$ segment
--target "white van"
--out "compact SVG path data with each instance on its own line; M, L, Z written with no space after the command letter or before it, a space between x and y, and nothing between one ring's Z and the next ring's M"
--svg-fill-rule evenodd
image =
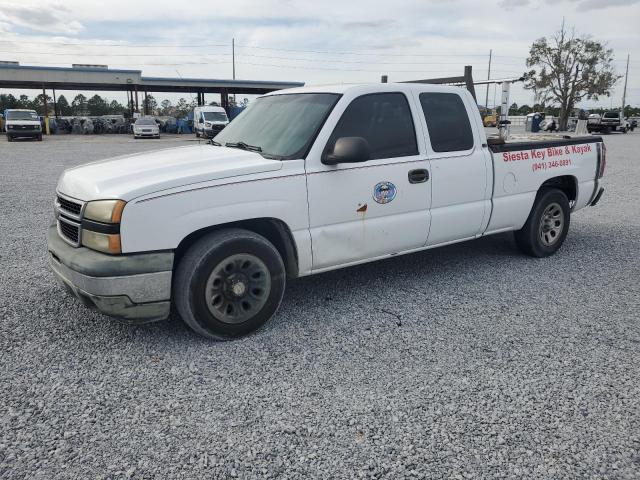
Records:
M6 127L7 140L10 142L15 138L33 138L42 141L42 129L39 117L36 111L25 109L10 109L5 111L6 117Z
M223 107L215 106L199 106L194 108L194 131L197 137L204 137L211 138L218 134L229 122L226 112Z

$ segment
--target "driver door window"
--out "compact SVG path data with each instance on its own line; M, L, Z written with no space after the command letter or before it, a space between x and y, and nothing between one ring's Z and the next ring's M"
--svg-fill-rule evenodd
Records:
M328 142L327 149L331 150L337 139L343 137L362 137L369 143L371 154L370 160L418 155L415 131L410 108L406 96L401 93L383 93L377 94L364 95L353 100L344 112Z

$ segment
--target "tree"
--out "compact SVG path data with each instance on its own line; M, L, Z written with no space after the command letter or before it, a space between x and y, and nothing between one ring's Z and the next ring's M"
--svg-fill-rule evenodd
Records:
M123 115L126 109L126 107L118 102L117 100L112 100L109 105L108 112L109 114L114 115Z
M524 104L526 105L521 105L518 109L518 114L521 115L525 116L533 112L532 108L528 105Z
M176 112L175 111L177 119L178 118L182 118L187 116L189 111L193 110L184 98L180 98L175 108Z
M57 104L58 114L62 116L67 116L72 115L72 110L65 96L64 95L60 95L57 99Z
M72 103L73 114L76 115L83 116L87 114L87 101L86 97L82 94L78 94L74 99Z
M53 112L52 98L50 96L42 94L38 94L35 98L32 103L32 108L43 115L44 115L45 111L47 112L47 115L51 115ZM46 109L45 106L45 101L46 103Z
M11 109L18 108L19 102L12 94L0 94L0 113L7 109Z
M165 116L172 116L174 110L171 101L167 99L166 99L161 102L160 107L160 115Z
M17 106L17 108L26 109L34 109L34 105L27 95L20 95Z
M92 97L86 102L89 115L93 115L97 116L109 114L109 106L108 102L99 95L96 94Z
M613 86L620 77L616 74L613 64L613 51L587 36L577 36L574 30L568 32L563 24L561 28L550 40L544 37L535 41L532 45L526 63L529 68L536 67L527 73L525 87L533 90L537 100L544 104L548 102L556 104L559 108L559 129L566 129L569 115L576 103L586 98L596 100L602 95L609 96Z
M158 106L156 99L150 94L148 94L146 98L147 106L147 110L150 115L155 115L156 110Z

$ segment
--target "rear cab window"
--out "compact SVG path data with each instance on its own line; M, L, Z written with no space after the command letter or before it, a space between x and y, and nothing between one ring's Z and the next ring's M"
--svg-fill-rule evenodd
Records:
M467 110L461 97L454 93L432 92L424 92L419 95L420 102L426 122L433 152L459 152L471 150L474 146L474 137Z
M418 147L413 119L409 103L405 94L398 92L380 93L366 94L356 98L348 105L337 124L327 143L325 151L331 151L339 138L346 137L362 137L369 143L371 154L370 160L412 156L418 154Z

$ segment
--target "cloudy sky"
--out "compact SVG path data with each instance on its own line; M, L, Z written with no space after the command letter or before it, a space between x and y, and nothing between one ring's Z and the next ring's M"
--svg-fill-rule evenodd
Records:
M63 2L43 0L0 0L0 60L18 61L22 64L68 66L72 63L99 63L112 67L141 69L146 76L231 78L231 38L236 42L236 77L242 79L303 81L309 84L378 82L381 74L388 74L390 81L446 76L460 74L464 65L473 65L475 78L486 78L489 49L493 50L492 78L514 77L523 73L528 49L533 41L558 29L564 16L566 24L607 44L614 50L618 72L623 73L627 54L632 55L627 103L640 106L640 0L506 0L481 2L469 0L397 0L390 2L327 0L318 2L287 0L182 1L148 0L67 0ZM622 82L618 82L612 99L606 98L597 103L604 106L621 104ZM532 102L532 94L517 87L513 100L520 104ZM490 106L494 100L493 88L489 96ZM479 97L485 94L482 86Z

